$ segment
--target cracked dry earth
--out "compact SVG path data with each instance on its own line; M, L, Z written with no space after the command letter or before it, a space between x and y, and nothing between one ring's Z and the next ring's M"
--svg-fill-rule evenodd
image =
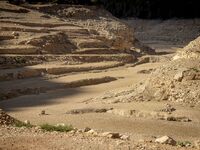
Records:
M0 1L0 108L13 117L21 121L28 120L35 125L40 125L45 123L54 124L62 123L70 124L79 129L89 127L99 132L115 132L131 136L129 140L122 140L90 135L86 133L70 133L42 132L32 128L18 128L7 126L0 126L0 149L24 150L29 149L86 149L109 149L158 150L195 149L193 142L200 140L200 133L199 78L198 44L198 39L186 47L185 46L199 35L200 20L183 20L151 21L130 19L123 22L104 10L99 10L94 13L95 8L91 7L51 5L30 5L16 6ZM189 147L180 147L154 143L155 138L167 135L178 141L188 141L193 144ZM39 115L43 109L49 115ZM195 54L189 51L195 47ZM152 48L143 45L138 39ZM136 30L134 32L130 25ZM80 12L85 15L78 15Z

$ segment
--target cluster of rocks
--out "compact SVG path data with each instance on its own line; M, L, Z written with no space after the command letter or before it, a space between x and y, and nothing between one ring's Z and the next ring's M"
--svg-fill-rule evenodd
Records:
M5 111L0 110L0 125L13 125L14 124L16 120L12 117L4 112Z
M130 140L130 136L123 134L122 134L115 132L101 132L95 131L95 130L88 127L87 127L83 129L75 129L69 132L74 134L77 133L84 133L88 135L103 137L115 139L128 140Z
M83 129L79 129L75 128L73 130L69 131L69 135L71 135L71 133L74 137L76 134L79 135L89 136L96 137L100 137L112 139L118 139L124 141L128 141L130 140L130 136L128 135L122 134L115 132L99 132L95 130L88 127L87 127ZM11 128L8 130L11 131L23 133L23 132L32 133L35 135L39 134L50 135L59 135L63 136L64 134L65 133L61 134L58 132L46 132L43 130L42 130L40 126L31 126L28 128L25 126L20 127L22 128L18 128L10 126L7 128ZM188 147L195 146L196 148L200 148L200 143L199 141L195 141L193 146L190 142L178 142L172 138L168 136L163 136L155 139L154 143L165 144L175 146ZM16 120L5 113L6 112L1 111L0 114L0 125L12 125L14 124ZM25 120L24 123L26 125L31 125L30 121L29 120ZM64 122L56 125L54 126L65 126ZM41 115L45 115L46 114L45 110L41 110Z

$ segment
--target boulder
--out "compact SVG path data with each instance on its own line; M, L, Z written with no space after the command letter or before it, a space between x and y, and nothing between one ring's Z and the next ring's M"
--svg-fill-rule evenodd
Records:
M165 144L174 145L172 146L176 145L176 141L170 137L168 136L165 136L158 138L154 141L161 144Z

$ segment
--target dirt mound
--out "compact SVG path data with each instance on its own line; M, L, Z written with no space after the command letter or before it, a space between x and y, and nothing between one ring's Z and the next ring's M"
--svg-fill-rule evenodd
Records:
M3 125L13 125L14 124L16 120L12 117L4 112L0 110L0 126Z
M186 47L183 48L185 49L180 50L174 58L174 59L185 58L200 58L200 37L197 38L189 43Z

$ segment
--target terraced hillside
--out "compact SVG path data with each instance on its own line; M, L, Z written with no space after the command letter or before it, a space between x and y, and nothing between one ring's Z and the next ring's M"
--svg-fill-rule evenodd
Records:
M97 70L103 70L116 67L121 66L127 63L132 63L136 61L137 57L149 52L151 53L155 52L151 49L142 45L135 39L131 30L127 25L122 23L117 19L111 16L108 12L97 10L98 13L94 13L95 8L91 7L82 7L62 5L28 5L18 6L9 4L5 2L0 2L0 9L1 10L0 17L1 24L0 25L0 41L1 45L0 50L0 62L1 74L0 72L1 88L0 100L12 98L19 95L36 94L50 90L61 88L77 87L81 86L109 82L117 79L116 78L96 73L87 76L74 79L74 74L79 74L79 72L85 72ZM126 38L124 38L123 34L127 34ZM136 49L141 49L138 53ZM12 83L16 82L16 86ZM92 20L87 19L92 17Z
M108 12L99 7L87 6L51 5L52 4L38 5L25 4L18 6L1 1L0 6L0 149L81 149L158 149L181 150L194 149L194 142L199 140L200 131L199 102L199 90L194 90L199 82L199 74L190 68L184 75L190 74L195 76L197 80L187 81L191 86L190 94L186 93L189 97L195 92L194 103L187 103L188 97L182 102L182 97L178 97L178 101L167 99L156 100L153 96L157 94L163 95L162 89L167 92L172 79L176 85L170 86L171 90L168 94L174 95L173 89L177 90L178 94L182 93L179 87L185 89L185 82L178 82L173 79L180 67L194 67L199 68L199 59L192 64L190 59L183 62L181 58L193 57L200 50L196 50L188 55L189 48L199 40L193 42L181 52L176 53L178 45L182 47L198 34L198 27L191 36L183 36L179 32L179 25L171 26L157 22L160 27L157 31L154 24L145 24L137 20L128 20L127 22L134 27L136 31L121 20L114 17ZM70 124L75 128L71 133L44 132L38 127L46 122L53 125L60 124ZM165 135L172 137L183 147L159 144L153 141ZM34 126L30 128L18 128L11 126L3 126L13 124L14 118ZM177 33L185 42L178 42L170 37ZM100 134L108 131L112 135L118 136L116 140ZM139 40L143 41L156 49L155 50L144 45ZM170 61L174 58L179 61ZM139 39L134 36L135 32Z

